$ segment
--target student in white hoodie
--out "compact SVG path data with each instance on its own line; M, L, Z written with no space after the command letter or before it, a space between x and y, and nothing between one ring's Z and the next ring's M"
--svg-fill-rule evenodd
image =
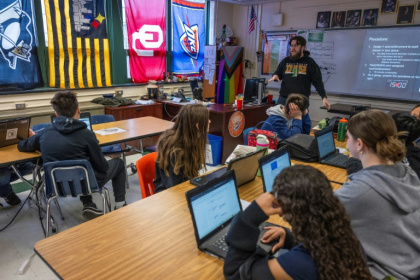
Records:
M366 253L368 266L372 275L376 279L381 279L388 275L392 275L397 279L420 279L420 180L414 171L408 166L401 162L405 155L405 147L397 138L405 132L398 132L393 119L382 111L369 110L358 113L349 120L347 134L348 138L347 145L351 155L362 162L363 169L348 176L350 181L345 183L342 188L335 193L345 207L347 213L350 217L352 226Z
M276 132L281 139L286 139L295 134L309 134L311 129L311 120L309 116L308 111L309 102L306 96L299 94L290 94L287 99L285 105L278 105L270 108L266 111L269 116L265 123L263 125L261 129Z

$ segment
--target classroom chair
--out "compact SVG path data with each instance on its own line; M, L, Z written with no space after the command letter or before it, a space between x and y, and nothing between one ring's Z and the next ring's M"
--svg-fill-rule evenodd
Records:
M126 146L126 149L122 150L120 144L112 144L114 145L110 145L102 147L101 146L101 150L104 155L119 154L121 154L121 156L123 160L126 167L127 168L131 168L132 172L134 173L136 172L135 165L131 162L128 166L126 162L126 157L125 153L131 151L131 148ZM92 124L99 124L103 123L114 122L115 120L114 116L113 115L109 115L103 114L105 115L92 115L91 118ZM127 174L126 181L126 187L129 188L128 178Z
M109 195L108 191L104 186L101 190L97 183L92 166L88 160L84 159L82 160L70 160L51 162L44 164L45 186L45 190L47 198L46 217L47 215L46 237L48 237L51 220L51 214L50 205L52 201L58 202L57 201L57 197L77 197L83 195L90 195L94 193L101 195L103 199L103 214L107 214L107 210L111 211ZM56 204L62 219L65 219L58 204Z
M33 125L32 130L36 133L37 133L44 129L46 126L52 124L50 123L39 123L41 124L37 124Z
M157 152L153 152L143 156L139 159L138 159L136 163L136 167L138 172L140 188L143 199L154 194L154 188L153 181L155 177L155 163L157 156Z

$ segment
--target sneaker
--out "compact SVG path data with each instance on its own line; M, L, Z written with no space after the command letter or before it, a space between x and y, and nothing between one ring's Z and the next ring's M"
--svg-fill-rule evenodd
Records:
M88 203L83 206L82 214L85 219L90 220L91 220L102 215L103 215L103 211L98 209L95 203Z
M21 200L13 191L11 194L4 198L6 202L7 203L11 206L16 206L21 204Z
M121 206L117 208L117 206L114 207L114 210L120 209L121 208L127 206L127 204L125 201L124 204Z

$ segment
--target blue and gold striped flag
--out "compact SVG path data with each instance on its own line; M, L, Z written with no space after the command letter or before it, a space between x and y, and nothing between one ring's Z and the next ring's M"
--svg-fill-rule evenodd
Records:
M105 0L93 0L89 1L81 0L45 0L46 23L48 32L48 53L49 87L72 88L89 88L96 87L111 86L109 45L107 37L105 18Z

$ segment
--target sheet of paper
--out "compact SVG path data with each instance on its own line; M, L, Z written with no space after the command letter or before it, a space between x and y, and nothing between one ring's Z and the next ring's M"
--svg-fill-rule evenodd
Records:
M205 56L203 57L210 59L210 60L214 60L216 57L216 46L212 45L213 46L205 46L204 50L205 52Z
M125 130L117 127L114 127L105 129L97 130L93 131L98 134L103 136L108 135L124 132L127 130Z

